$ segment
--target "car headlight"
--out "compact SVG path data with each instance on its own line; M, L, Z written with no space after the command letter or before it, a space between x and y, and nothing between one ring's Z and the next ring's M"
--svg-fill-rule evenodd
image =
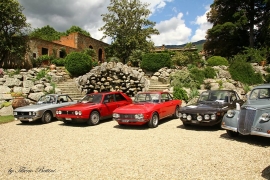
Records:
M187 118L187 114L183 113L185 114L182 114L183 119L184 118Z
M192 116L191 115L187 115L186 117L188 121L189 119L189 122L192 118Z
M260 118L260 120L265 121L269 121L270 118L268 113L263 113Z
M143 119L144 117L144 115L142 114L135 114L135 119Z
M58 110L57 109L56 114L62 114L62 111Z
M120 118L120 114L116 113L113 113L113 118Z
M36 114L36 112L29 112L29 115L31 115L35 116Z
M216 114L212 114L211 116L211 120L215 120L216 118Z
M204 119L207 120L211 119L210 118L210 117L207 113L205 116L204 114Z
M17 112L13 112L13 115L17 115Z
M80 111L75 111L75 115L82 115L82 112Z
M202 116L200 115L198 115L197 118L198 121L202 121Z
M230 118L234 117L235 113L235 111L233 110L229 110L228 109L227 114L226 116Z

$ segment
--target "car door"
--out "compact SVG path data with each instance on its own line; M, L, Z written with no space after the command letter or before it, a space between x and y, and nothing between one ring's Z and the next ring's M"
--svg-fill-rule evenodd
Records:
M161 95L161 99L164 109L166 113L165 112L165 116L169 116L173 114L175 109L175 105L174 105L172 100L173 100L171 96L167 93L162 93Z
M103 112L103 116L108 117L112 117L112 114L114 110L118 107L119 107L118 104L115 99L115 95L113 94L108 94L106 95L105 96L103 101L103 105L104 109Z

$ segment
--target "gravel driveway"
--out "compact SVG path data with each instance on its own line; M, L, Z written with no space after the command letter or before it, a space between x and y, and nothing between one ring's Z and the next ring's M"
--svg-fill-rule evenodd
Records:
M128 126L120 127L115 121L106 121L96 126L87 126L84 124L78 124L66 125L59 121L55 121L48 124L42 124L39 122L33 122L26 125L22 124L18 121L0 125L0 179L97 179L192 179L269 179L270 175L270 139L268 138L253 136L243 136L233 139L229 138L224 130L211 127L198 127L192 126L185 128L179 119L165 119L156 129L150 129L146 126Z

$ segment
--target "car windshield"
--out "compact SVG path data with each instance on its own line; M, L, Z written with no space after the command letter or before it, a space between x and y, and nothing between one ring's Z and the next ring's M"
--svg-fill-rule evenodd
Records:
M102 98L102 95L100 94L90 94L85 96L81 99L81 101L79 102L86 103L100 103Z
M37 103L37 104L50 103L56 103L56 99L57 99L55 95L43 95L45 96L41 96Z
M231 100L228 98L232 98L232 97L236 98L236 95L233 93L229 91L222 91L216 90L218 91L208 91L202 92L198 100L198 102L208 101L217 102L228 102Z
M160 94L156 93L140 93L138 94L137 94L134 100L135 103L146 103L144 102L151 103L159 103L160 101Z
M250 100L265 99L269 99L270 97L270 88L257 88L259 89L254 89L251 93L249 97Z

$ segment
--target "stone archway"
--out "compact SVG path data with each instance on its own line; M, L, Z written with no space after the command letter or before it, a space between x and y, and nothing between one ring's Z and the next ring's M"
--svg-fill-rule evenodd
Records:
M103 54L102 49L99 49L98 54L98 60L99 62L103 62L104 61L103 56Z

